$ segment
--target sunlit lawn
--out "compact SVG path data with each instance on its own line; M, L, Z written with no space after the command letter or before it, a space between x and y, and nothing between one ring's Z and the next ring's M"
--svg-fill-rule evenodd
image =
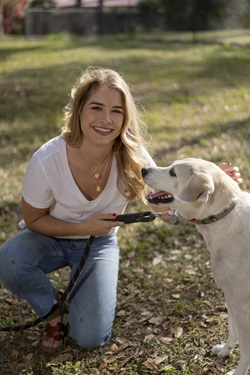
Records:
M32 154L43 142L57 135L62 122L62 112L69 99L69 92L77 76L89 65L109 67L118 70L136 89L143 118L148 126L153 154L157 163L163 165L176 159L189 156L200 157L219 163L228 160L239 166L244 179L243 188L250 189L249 161L250 157L250 107L250 56L248 47L225 44L202 45L198 43L168 42L167 37L137 36L133 37L94 39L49 38L45 40L0 39L0 242L4 241L18 230L17 223L21 216L20 207L21 185L27 162ZM106 374L157 374L159 369L168 374L218 374L219 368L232 368L236 356L219 364L215 358L208 354L210 344L225 337L226 327L224 299L212 281L208 255L204 244L193 227L185 224L179 228L172 228L157 221L151 224L138 224L120 229L119 235L122 251L118 306L113 340L106 348L82 352L70 340L60 354L68 354L56 365L47 365L51 359L41 354L37 346L32 347L30 341L25 339L27 333L13 334L0 334L1 343L0 362L4 375L82 374L93 375L106 368ZM7 318L26 320L30 318L30 312L24 303L10 296L4 289L0 291L2 326ZM53 276L59 288L64 289L67 284L67 274ZM114 360L105 361L113 343ZM144 209L143 205L138 203L131 205L130 210ZM34 354L28 362L23 359L30 353ZM174 339L167 344L166 336ZM118 350L125 343L124 350Z

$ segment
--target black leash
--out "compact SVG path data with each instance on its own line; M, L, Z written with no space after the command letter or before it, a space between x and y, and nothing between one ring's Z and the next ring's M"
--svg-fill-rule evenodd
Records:
M63 294L61 295L60 299L45 316L37 318L36 320L25 323L21 325L0 327L0 331L21 331L35 326L47 319L47 318L59 308L61 307L69 295L77 281L81 273L89 255L92 244L96 236L90 236L88 241L84 252L80 262L76 271L69 283ZM122 222L126 224L141 222L150 222L154 220L158 217L169 216L170 222L174 225L179 224L179 216L175 210L173 211L169 211L156 213L149 211L138 213L134 213L118 215L110 221L117 221ZM85 281L90 275L93 271L95 267L95 263L88 272L85 277Z
M154 220L159 217L165 216L169 216L169 222L174 225L178 225L180 221L179 216L176 210L172 210L170 211L160 212L156 212L148 211L137 213L131 213L127 214L117 215L115 219L112 219L112 221L118 221L127 224L139 222L150 222Z

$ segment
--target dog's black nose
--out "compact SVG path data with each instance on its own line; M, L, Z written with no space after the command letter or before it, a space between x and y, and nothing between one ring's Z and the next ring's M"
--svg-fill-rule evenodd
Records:
M148 169L147 168L143 168L141 169L142 177L145 177L147 175L148 171Z

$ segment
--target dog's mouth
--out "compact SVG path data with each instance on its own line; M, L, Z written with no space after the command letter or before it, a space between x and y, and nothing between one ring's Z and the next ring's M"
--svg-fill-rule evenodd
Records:
M174 199L173 195L167 192L163 191L151 191L146 197L147 201L151 204L166 204L172 202Z

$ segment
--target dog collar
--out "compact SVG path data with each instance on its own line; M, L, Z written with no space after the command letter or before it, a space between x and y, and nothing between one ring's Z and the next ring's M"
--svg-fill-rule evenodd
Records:
M238 200L236 199L235 198L232 202L232 205L228 208L224 210L220 213L216 215L211 215L208 217L204 219L198 220L200 219L194 219L186 220L196 224L210 224L215 222L223 218L233 210L236 205Z

